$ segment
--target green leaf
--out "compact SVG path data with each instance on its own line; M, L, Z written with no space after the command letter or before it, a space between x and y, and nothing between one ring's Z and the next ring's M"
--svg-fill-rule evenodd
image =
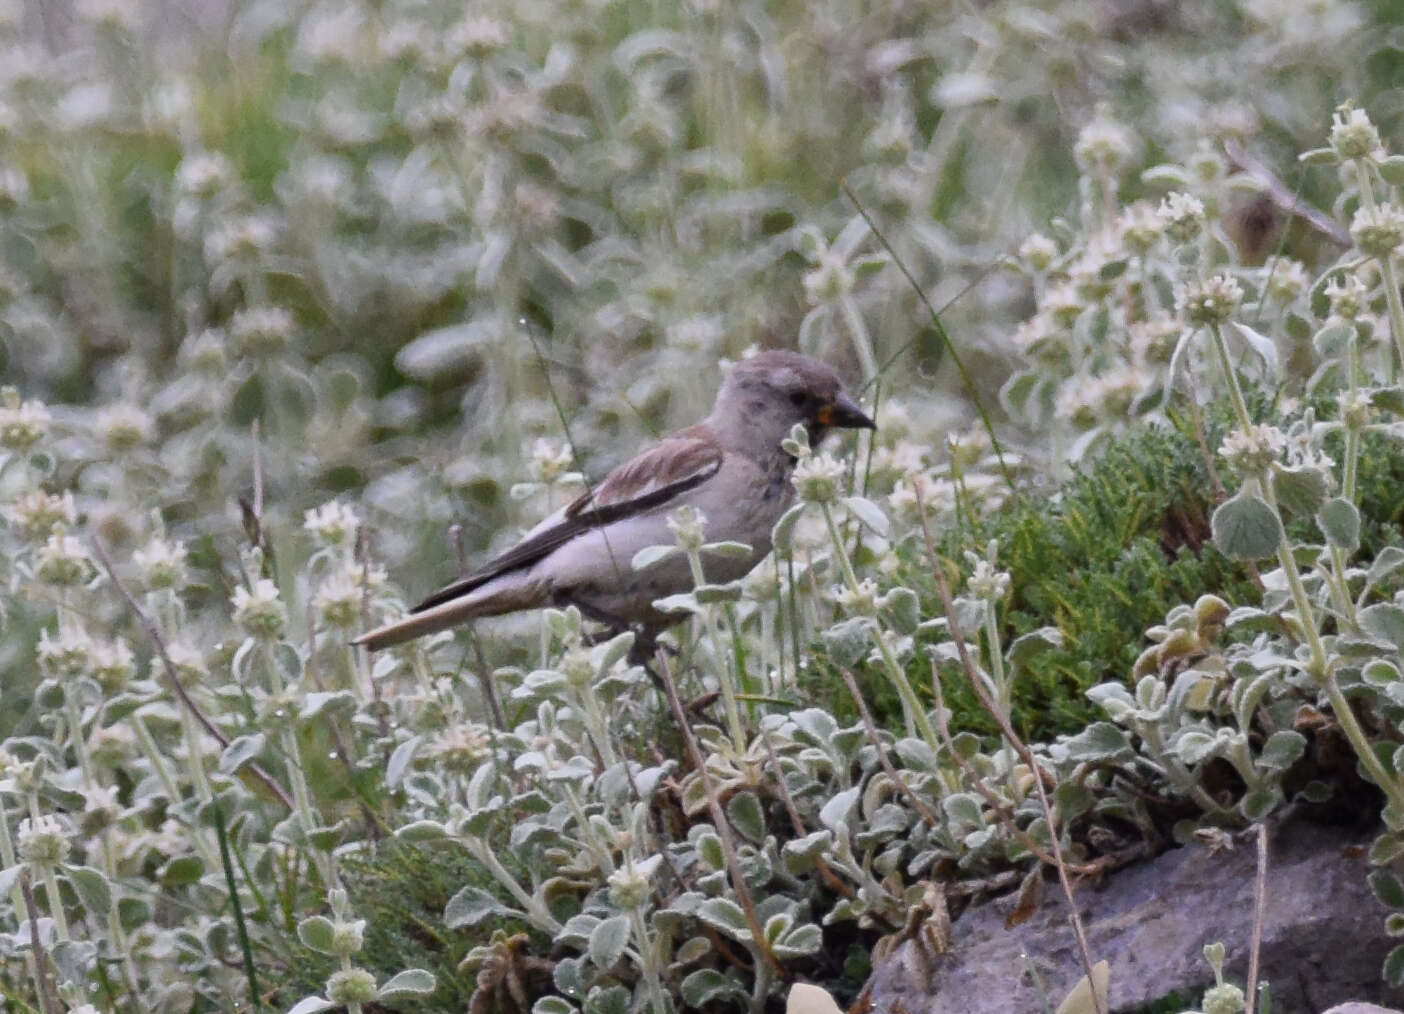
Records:
M531 1009L531 1014L577 1014L578 1008L563 997L548 996L536 1000Z
M1299 154L1298 158L1301 163L1308 166L1321 165L1334 165L1340 163L1340 156L1331 148L1315 148Z
M1264 362L1270 374L1275 377L1280 373L1276 345L1271 339L1240 321L1232 320L1228 323Z
M713 928L742 943L748 943L753 939L743 912L738 904L726 898L709 898L699 906L696 914L699 919Z
M738 559L743 560L753 558L755 554L753 548L747 543L735 541L720 541L702 546L700 552L705 557L712 557L722 559Z
M225 775L233 774L246 764L254 760L264 749L266 738L262 732L237 737L228 744L221 753L218 763L218 770Z
M159 880L164 887L171 888L188 885L197 882L204 873L204 863L200 857L191 855L172 858L160 871Z
M849 814L859 795L859 787L855 786L836 794L821 809L819 815L820 822L828 829L838 834L840 824L845 825Z
M865 526L880 536L886 536L891 528L887 515L875 504L871 501L859 496L849 496L842 501L849 513Z
M1398 155L1392 155L1376 162L1376 167L1382 178L1387 182L1393 185L1404 184L1404 156Z
M479 888L469 886L462 889L450 899L445 908L444 915L445 926L452 929L476 925L491 916L515 914L512 909L503 904L488 892Z
M1279 801L1277 795L1267 790L1256 790L1246 794L1240 802L1238 809L1245 819L1251 822L1257 822L1265 819L1273 810Z
M441 823L429 820L419 820L395 830L395 837L410 842L424 842L444 840L447 836L447 831Z
M1391 386L1374 389L1370 393L1370 405L1396 416L1404 416L1404 390L1397 386Z
M356 695L348 690L307 693L299 710L299 721L308 722L319 719L330 720L339 716L344 717L354 714L357 707Z
M790 928L772 940L772 949L777 956L786 960L810 955L818 952L822 945L822 932L819 926L812 923L804 923Z
M111 889L108 879L102 871L89 866L66 865L63 868L82 903L89 913L96 916L106 916L111 906Z
M1303 466L1292 468L1274 464L1271 471L1272 488L1282 508L1294 516L1313 517L1325 502L1329 491L1329 487L1326 475L1321 469L1314 466Z
M1359 511L1351 501L1343 498L1335 498L1324 503L1318 512L1317 519L1318 525L1330 545L1348 552L1353 552L1359 547L1360 521Z
M309 996L302 999L289 1010L287 1014L319 1014L319 1012L330 1011L341 1006L321 997L315 996Z
M1271 735L1265 743L1258 759L1260 765L1271 770L1284 771L1292 766L1303 754L1306 744L1306 738L1300 733L1290 730L1279 730Z
M1372 585L1377 584L1404 564L1404 549L1396 546L1387 546L1379 551L1369 567L1367 573L1367 581Z
M1111 722L1092 722L1080 733L1069 738L1065 743L1070 759L1078 762L1085 761L1108 761L1124 755L1130 751L1130 745L1123 731Z
M384 778L385 787L392 789L398 787L413 760L414 756L424 737L420 735L416 735L397 746L391 754L386 764Z
M772 543L778 553L782 555L787 554L792 548L792 538L794 529L805 508L804 503L798 503L783 514L772 529Z
M1241 493L1216 508L1211 523L1213 541L1216 547L1227 556L1238 559L1258 559L1274 555L1283 538L1283 529L1279 517L1266 502L1257 496Z
M1396 874L1386 869L1376 869L1369 874L1368 881L1371 888L1380 901L1391 908L1398 909L1404 909L1404 885Z
M602 971L609 971L622 955L629 939L630 929L628 915L617 915L601 921L590 934L588 946L588 953L593 964Z
M732 824L741 834L754 843L761 843L765 836L765 825L764 814L759 800L755 793L750 791L743 791L738 793L728 801L727 812Z
M746 992L737 982L716 969L706 968L692 972L681 982L681 998L688 1009L701 1009L713 1003L720 1003L731 999L746 1000Z
M1382 975L1386 982L1393 988L1404 986L1404 945L1399 945L1392 949L1383 962Z
M1312 338L1313 347L1319 356L1325 359L1335 359L1344 354L1350 340L1355 335L1354 326L1350 324L1336 323L1321 328Z
M1369 863L1373 866L1382 866L1392 862L1404 852L1404 839L1396 832L1388 832L1379 836L1372 843L1367 858Z
M633 571L641 571L661 562L676 556L683 552L678 545L656 545L646 547L638 551L632 558L631 564Z
M720 584L706 584L698 585L694 590L694 598L700 604L734 603L740 600L744 591L743 583L739 580Z
M835 665L844 668L851 668L863 660L870 649L870 621L864 617L854 617L835 624L821 633L821 639L827 653Z
M1174 164L1159 164L1143 171L1141 175L1142 181L1147 187L1169 189L1188 189L1192 183L1188 172L1181 166Z
M1361 629L1372 636L1392 644L1398 649L1404 648L1404 608L1391 603L1378 603L1361 610L1358 614L1357 619Z
M335 953L333 944L335 934L334 923L324 916L314 915L301 920L297 927L297 935L304 945L321 953L330 954Z

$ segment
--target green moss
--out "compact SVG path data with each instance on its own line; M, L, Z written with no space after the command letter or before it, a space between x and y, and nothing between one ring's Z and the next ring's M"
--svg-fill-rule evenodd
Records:
M500 927L512 932L525 927L507 922L461 930L446 929L443 918L445 905L461 888L471 885L493 892L491 880L466 854L454 849L432 849L390 838L379 843L373 855L348 856L342 869L354 913L366 921L364 944L354 963L373 971L380 982L412 966L427 969L436 976L436 991L422 1001L396 1001L395 1009L407 1014L466 1010L475 986L474 973L457 968L472 947L487 940L492 930ZM290 1003L302 996L324 991L326 977L336 968L336 959L307 949L296 960L292 980L283 988L283 998Z

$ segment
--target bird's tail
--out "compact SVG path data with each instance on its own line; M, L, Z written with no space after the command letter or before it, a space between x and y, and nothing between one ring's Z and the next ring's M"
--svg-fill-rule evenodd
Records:
M471 620L544 605L541 586L523 579L522 574L512 574L489 582L461 596L412 613L359 636L351 642L375 651L434 633Z

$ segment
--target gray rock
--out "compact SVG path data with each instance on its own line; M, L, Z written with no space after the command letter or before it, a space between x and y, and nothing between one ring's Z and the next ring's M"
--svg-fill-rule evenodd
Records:
M1372 1003L1356 1002L1352 1001L1332 1007L1322 1014L1401 1014L1401 1012L1393 1008L1385 1008Z
M1225 977L1242 985L1246 978L1253 917L1256 850L1252 842L1216 853L1198 845L1177 849L1075 889L1093 960L1110 962L1112 1011L1130 1011L1176 992L1196 1005L1213 976L1201 955L1204 944L1220 941L1226 946ZM1274 1012L1312 1012L1354 999L1401 1004L1404 991L1388 989L1380 978L1383 959L1394 943L1383 931L1386 908L1370 892L1363 849L1371 839L1337 829L1295 822L1271 831L1260 980L1270 981ZM875 969L871 982L872 1009L920 1014L1019 1014L1054 1009L1083 973L1061 890L1049 883L1042 903L1026 922L1009 931L1003 925L1014 899L1005 897L966 912L953 924L951 951L941 955L926 955L915 940L904 943Z

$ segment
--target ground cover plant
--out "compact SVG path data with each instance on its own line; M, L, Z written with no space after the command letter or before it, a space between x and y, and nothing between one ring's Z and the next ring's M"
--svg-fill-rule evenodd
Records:
M465 13L457 5L236 2L171 11L113 0L0 7L0 494L5 592L0 647L0 991L14 1010L774 1010L797 979L855 996L872 964L903 939L940 950L951 915L991 891L1038 892L1053 864L1076 876L1104 872L1208 828L1242 828L1290 807L1378 811L1376 891L1404 911L1392 864L1404 849L1404 608L1399 489L1404 313L1399 294L1404 135L1385 89L1398 75L1398 24L1369 4L928 7L524 2ZM777 554L741 583L709 584L707 519L676 516L677 545L699 585L670 603L685 620L651 674L629 663L630 635L595 644L578 614L549 610L367 657L348 641L560 505L649 435L703 414L725 362L779 343L843 366L880 422L873 437L814 449L793 437L798 505L776 528Z

